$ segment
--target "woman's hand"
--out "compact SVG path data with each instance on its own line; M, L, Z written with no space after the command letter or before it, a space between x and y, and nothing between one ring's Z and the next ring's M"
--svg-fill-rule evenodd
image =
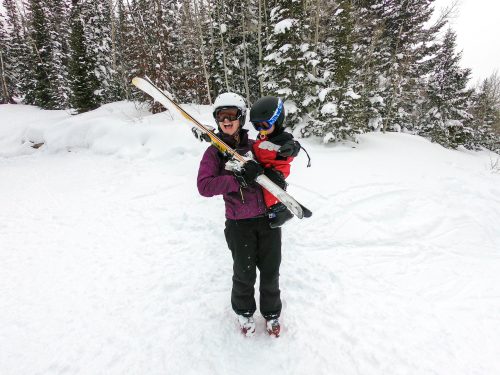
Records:
M238 170L233 172L241 187L246 187L254 183L255 179L265 171L260 164L253 160L248 160L250 161L245 162L239 171Z

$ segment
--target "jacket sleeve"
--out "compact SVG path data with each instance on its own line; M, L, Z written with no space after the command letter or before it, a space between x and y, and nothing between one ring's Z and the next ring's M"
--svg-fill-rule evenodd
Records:
M276 151L258 147L262 143L258 142L254 144L253 149L254 154L258 162L262 165L267 168L273 168L281 172L285 178L289 176L291 167L290 163L293 161L294 157L280 157Z
M217 195L239 191L240 186L235 177L231 175L220 174L220 166L221 160L217 154L217 150L211 145L205 152L200 163L197 180L197 185L200 195L207 197L211 197Z

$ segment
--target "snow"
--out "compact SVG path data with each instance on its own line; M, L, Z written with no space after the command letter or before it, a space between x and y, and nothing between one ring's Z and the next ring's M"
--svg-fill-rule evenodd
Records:
M336 117L338 110L337 104L336 104L332 102L328 102L322 106L321 111L322 114L329 114Z
M351 97L351 98L356 100L361 98L361 96L353 91L354 90L350 89L345 93L346 96Z
M284 103L285 109L285 113L288 115L292 114L297 113L298 109L298 108L295 102L291 100L286 100Z
M298 21L295 19L285 19L276 23L274 27L274 34L280 34L285 33L290 29L296 25Z
M294 219L283 228L283 254L281 281L283 303L282 334L277 340L266 335L264 319L256 313L256 335L250 339L237 332L237 320L230 309L231 257L223 237L224 215L222 199L199 197L195 184L198 164L206 145L195 140L188 127L174 116L165 113L153 115L129 102L114 103L89 113L73 116L63 111L45 111L22 105L0 105L0 208L0 374L6 374L332 374L498 374L500 338L500 174L491 171L491 153L448 150L410 134L374 133L359 136L358 145L322 145L315 138L300 141L312 156L312 168L306 168L306 156L302 152L294 161L288 190L315 213L311 219ZM209 107L187 106L194 115L207 124L212 122ZM29 146L44 141L38 150Z
M310 48L310 44L308 43L302 43L300 46L300 51L304 53L306 53Z
M324 88L319 91L318 97L322 103L324 101L326 97L332 89L330 88Z
M463 125L462 121L459 120L449 119L445 121L445 126L450 127L462 127Z
M377 104L384 105L384 98L379 95L375 95L369 98L368 98L371 104Z
M291 48L293 47L292 44L284 44L283 46L279 48L279 51L284 54L285 53Z
M382 127L383 123L383 118L379 115L376 116L369 119L369 127L377 131Z

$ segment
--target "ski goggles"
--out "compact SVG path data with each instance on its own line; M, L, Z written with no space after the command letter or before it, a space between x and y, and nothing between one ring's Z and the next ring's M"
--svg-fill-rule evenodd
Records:
M270 124L269 122L265 121L258 121L260 122L255 121L257 122L252 122L253 127L258 131L265 130L270 130L273 126L275 124Z
M241 118L242 114L241 110L237 108L219 108L221 109L217 109L214 113L214 117L216 121L221 123L225 121L227 119L230 121L235 121Z
M259 120L251 120L252 124L257 131L268 130L270 130L274 125L280 116L283 112L284 108L283 103L281 99L280 100L279 98L277 107L271 118L267 119Z

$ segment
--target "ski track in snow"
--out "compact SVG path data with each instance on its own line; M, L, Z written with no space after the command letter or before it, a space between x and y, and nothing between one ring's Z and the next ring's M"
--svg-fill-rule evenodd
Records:
M500 233L500 177L466 164L475 157L445 150L404 135L371 135L360 149L313 147L313 168L306 169L300 156L290 178L290 191L315 212L311 219L293 220L283 228L283 256L281 283L283 303L282 336L276 340L264 333L264 319L257 313L257 333L252 339L241 336L229 304L232 260L223 237L223 199L199 197L195 184L200 152L173 154L167 159L121 158L82 151L51 154L39 154L0 159L0 374L344 374L500 374ZM389 151L370 163L381 149L396 142L444 155L438 162L395 163Z

